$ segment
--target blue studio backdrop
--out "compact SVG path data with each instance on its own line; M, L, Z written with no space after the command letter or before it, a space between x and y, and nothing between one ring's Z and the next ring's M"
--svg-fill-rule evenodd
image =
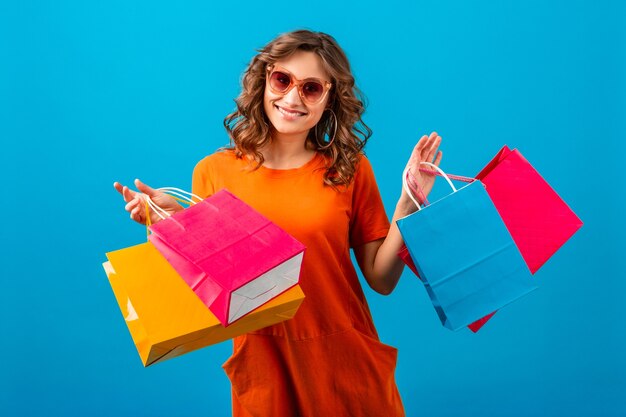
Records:
M382 341L400 348L396 377L408 416L626 416L626 287L624 199L621 168L626 161L626 8L622 1L400 1L343 3L323 0L314 3L110 1L106 2L3 0L0 4L0 164L5 191L2 198L0 320L0 415L10 416L230 416L230 385L220 365L231 355L229 341L143 369L101 265L105 252L145 242L146 230L130 220L111 184L117 180L129 185L136 176L151 185L190 188L194 163L229 141L221 122L233 108L243 70L257 49L282 32L304 27L332 34L348 54L358 85L369 99L364 121L375 131L367 149L390 217L400 192L402 169L418 137L435 130L443 137L443 168L458 175L475 175L505 143L520 150L585 223L582 229L535 275L539 289L501 310L478 334L443 328L421 283L407 268L395 292L385 297L365 289Z

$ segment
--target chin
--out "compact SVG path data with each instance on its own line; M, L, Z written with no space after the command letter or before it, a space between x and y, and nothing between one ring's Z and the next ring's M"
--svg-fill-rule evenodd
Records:
M297 129L285 127L279 124L277 125L273 125L275 131L280 134L285 135L294 135L302 133L308 132L309 129Z

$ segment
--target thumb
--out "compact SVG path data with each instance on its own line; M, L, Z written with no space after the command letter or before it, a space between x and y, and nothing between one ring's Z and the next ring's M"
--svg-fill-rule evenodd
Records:
M138 190L139 190L143 193L151 197L154 197L160 193L156 190L143 183L138 179L135 179L134 183Z

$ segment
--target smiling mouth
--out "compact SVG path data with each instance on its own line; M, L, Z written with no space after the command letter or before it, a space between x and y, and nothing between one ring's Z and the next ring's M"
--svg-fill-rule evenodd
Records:
M274 105L279 112L286 116L291 117L298 117L306 115L307 113L300 112L296 111L289 111L277 105Z

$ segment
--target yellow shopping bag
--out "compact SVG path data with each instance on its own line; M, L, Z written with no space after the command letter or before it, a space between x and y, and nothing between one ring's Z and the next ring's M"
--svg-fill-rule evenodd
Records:
M285 320L293 317L305 296L299 286L295 286L225 328L155 248L148 242L131 247L107 253L108 262L103 264L117 301L144 366L148 366L206 346L218 343L232 338Z

